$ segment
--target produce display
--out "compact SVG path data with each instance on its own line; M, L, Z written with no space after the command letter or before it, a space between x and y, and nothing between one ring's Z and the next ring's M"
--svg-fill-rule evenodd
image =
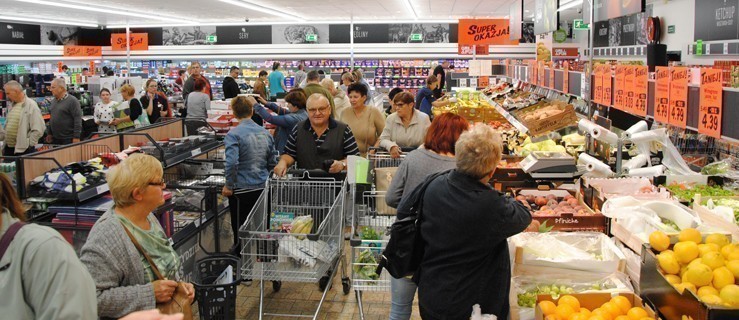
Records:
M587 210L579 204L578 200L574 196L570 195L560 198L553 194L551 194L544 196L536 196L531 195L527 196L520 195L515 198L531 210L533 215L538 216L559 216L562 214L585 215L592 215L593 213Z
M546 320L583 320L596 319L600 320L604 319L619 320L641 320L654 319L646 309L642 306L634 305L631 299L621 295L613 297L610 301L604 303L590 311L579 299L572 295L564 295L556 299L556 303L552 301L547 300L539 302L538 305Z
M667 189L677 198L681 201L692 202L696 194L700 194L702 196L733 196L736 194L730 190L726 190L719 186L699 185L690 185L683 183L674 183L667 186Z
M719 306L732 309L739 309L739 288L737 280L739 280L739 245L732 243L724 234L709 234L704 237L697 229L690 228L680 231L678 242L671 247L669 238L664 232L656 231L649 235L651 248L658 251L657 258L659 270L668 282L681 293L685 290L689 290L707 305Z
M530 122L538 120L543 120L565 112L564 106L560 105L549 105L521 114L520 117L524 122Z
M722 216L724 212L730 213L731 220L736 224L739 224L739 200L735 199L708 199L705 203L706 207L714 212Z

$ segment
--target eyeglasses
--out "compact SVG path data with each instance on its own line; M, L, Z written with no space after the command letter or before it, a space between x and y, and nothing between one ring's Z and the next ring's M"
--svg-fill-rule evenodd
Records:
M149 182L148 185L151 186L165 187L166 186L166 182L162 180L158 181L160 182Z
M312 114L319 112L322 114L326 113L329 108L329 106L323 106L325 107L317 108L311 108L307 109L308 112Z
M147 87L152 88L157 88L157 85L150 85Z

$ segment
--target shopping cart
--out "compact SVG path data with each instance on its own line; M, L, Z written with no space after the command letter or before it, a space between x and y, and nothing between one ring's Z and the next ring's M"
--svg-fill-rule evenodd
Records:
M386 189L389 185L395 168L399 166L405 158L405 153L398 158L394 158L387 152L376 150L367 155L372 182L369 189L355 185L352 189L353 206L352 221L352 229L350 241L352 248L351 262L352 270L352 285L354 289L359 309L360 319L364 319L364 312L362 300L362 292L366 291L375 292L385 292L390 291L390 276L387 272L377 275L376 271L379 259L389 239L388 230L395 220L396 214L395 209L387 205L385 199L386 191L377 189Z
M260 299L259 308L260 320L265 315L273 316L317 318L333 278L341 264L343 294L348 294L350 290L349 280L344 271L345 259L342 252L343 240L342 230L343 210L346 187L344 179L328 178L315 171L290 171L286 178L278 178L268 179L266 188L238 232L242 243L242 279L260 279ZM313 315L275 314L264 313L264 281L271 281L275 292L280 290L282 281L295 282L317 282L323 294ZM305 223L312 218L313 224Z

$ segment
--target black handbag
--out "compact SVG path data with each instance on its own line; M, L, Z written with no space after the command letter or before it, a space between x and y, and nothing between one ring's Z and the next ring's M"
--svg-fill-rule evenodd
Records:
M422 216L423 198L428 185L438 177L450 171L445 171L429 175L424 182L411 192L408 196L403 198L397 208L398 215L407 217L395 221L390 228L390 238L380 258L376 272L379 276L384 268L390 275L397 279L413 275L418 269L424 254L424 246L420 231L420 225L422 221Z

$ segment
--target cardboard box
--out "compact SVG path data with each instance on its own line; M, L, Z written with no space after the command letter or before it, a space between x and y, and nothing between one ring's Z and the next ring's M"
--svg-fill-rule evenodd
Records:
M540 103L533 107L529 107L523 110L514 113L514 116L528 128L528 134L531 136L538 136L570 126L577 124L578 118L572 105L556 101L552 102ZM546 105L559 105L564 111L548 118L539 120L525 121L523 119L525 115L545 106Z
M543 224L546 222L547 226L554 226L552 230L557 231L569 232L576 231L589 231L606 233L608 230L608 224L605 216L591 209L583 200L580 194L576 193L576 197L580 206L589 214L587 215L577 215L569 213L563 213L556 216L537 215L533 214L533 218ZM533 190L525 189L523 190L517 190L517 194L524 195L545 196L549 194L555 194L560 202L563 197L570 195L569 191L556 189L550 190Z
M516 246L514 250L513 269L513 274L523 274L542 267L580 271L597 272L610 274L616 272L624 273L626 264L624 255L604 233L588 232L564 233L554 232L550 233L564 237L598 237L604 244L604 248L612 253L617 258L614 260L606 260L602 261L590 260L576 260L576 259L557 261L547 259L527 260L524 256L524 248L520 246Z
M613 296L623 296L629 299L633 307L643 307L651 319L657 319L657 315L653 309L645 304L640 297L632 293L620 293L616 294L604 293L588 293L586 294L573 294L571 295L578 299L582 308L586 308L591 311L601 306L605 303L610 301ZM539 302L548 301L557 302L549 295L539 295L537 298L537 304L535 312L535 320L544 320L544 316L542 311L538 304Z

